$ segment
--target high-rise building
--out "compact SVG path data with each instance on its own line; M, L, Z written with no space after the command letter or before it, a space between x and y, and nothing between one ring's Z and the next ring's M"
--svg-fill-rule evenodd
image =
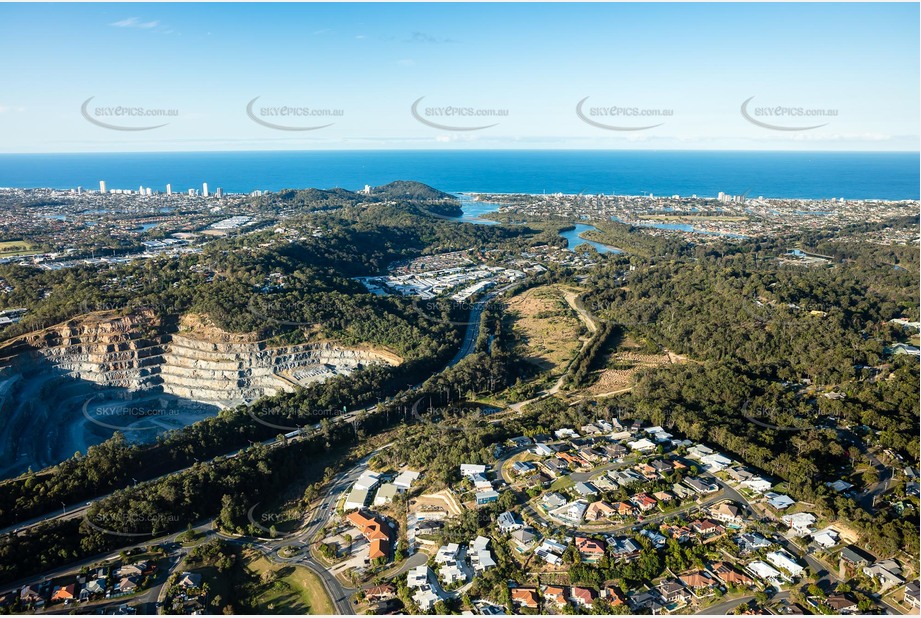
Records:
M99 192L103 194L107 193L106 189L106 185L105 181L101 180L99 183Z
M205 181L202 186L202 194L205 198L209 196L208 185Z
M188 195L191 196L195 196L195 189L191 188L188 191Z
M151 196L152 194L152 189L149 187L145 188L146 196Z
M223 189L220 187L218 187L216 191L216 197L221 198L223 197Z
M172 192L171 191L171 184L167 184L166 187L166 194L167 196L171 196Z

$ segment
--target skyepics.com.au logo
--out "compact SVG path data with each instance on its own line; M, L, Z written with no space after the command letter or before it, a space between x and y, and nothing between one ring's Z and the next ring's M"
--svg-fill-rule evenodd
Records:
M665 121L674 117L674 110L669 108L648 108L633 106L610 105L606 106L585 106L590 97L585 97L576 104L576 114L580 120L591 126L611 131L618 131L627 132L648 130L664 125ZM651 125L649 121L662 120Z
M310 410L305 412L300 411L296 421L290 420L286 411L276 407L254 409L251 405L245 412L256 422L272 429L290 434L294 432L299 435L305 431L309 431L313 426L325 419L336 419L347 413L346 407L339 409L330 408Z
M115 512L99 511L92 513L88 511L84 516L83 521L94 530L108 535L131 538L152 538L166 533L179 527L180 519L176 515L168 513L147 514L131 512Z
M286 512L280 513L276 513L264 512L257 510L261 502L253 505L247 512L247 519L258 535L263 535L268 538L277 539L289 538L296 535L297 531L296 529L301 521L299 518Z
M839 110L831 108L813 108L801 106L782 105L760 106L751 105L755 97L751 96L741 104L740 112L744 119L754 125L766 129L785 132L804 131L817 129L826 126L829 122L813 123L817 120L838 118Z
M258 96L249 101L246 107L246 114L254 122L262 126L276 130L297 132L302 131L313 131L333 126L335 122L326 122L332 119L334 120L344 118L344 110L336 108L316 108L303 105L256 105L256 102L262 97ZM318 120L324 124L315 124Z
M105 396L94 396L85 401L81 409L84 417L90 422L106 429L125 432L152 431L163 431L176 423L176 419L190 415L207 415L215 412L215 406L197 402L163 395L159 396L146 394L142 391L122 394L112 393Z
M168 121L157 124L149 124L152 119L175 118L179 116L179 110L174 108L149 108L141 106L118 105L96 106L90 106L95 96L92 96L84 101L80 108L81 114L91 124L110 130L128 132L146 131L160 128L169 125Z
M482 108L478 107L449 105L441 106L421 106L424 96L414 101L410 108L411 114L417 121L427 126L441 130L462 132L483 130L497 126L500 122L493 122L489 124L481 124L486 119L506 119L509 115L509 110L502 108Z

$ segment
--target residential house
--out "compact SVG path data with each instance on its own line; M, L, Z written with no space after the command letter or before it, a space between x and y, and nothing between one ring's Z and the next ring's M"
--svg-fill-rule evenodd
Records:
M717 583L715 579L709 575L706 571L700 570L689 571L678 576L681 582L687 587L693 591L699 596L700 591L711 588Z
M907 583L905 587L903 597L903 601L905 604L915 608L921 608L921 582L917 579L914 580Z
M667 538L664 536L652 530L646 529L640 530L640 534L648 538L653 544L656 548L660 549L665 547L667 543Z
M620 444L612 444L610 445L605 445L603 448L609 458L614 461L617 461L625 457L629 453L628 449L624 446Z
M586 521L595 521L608 518L617 513L616 509L611 505L604 501L597 501L590 504L586 510L585 515Z
M567 503L566 498L560 494L555 492L542 495L541 498L541 502L545 510L553 510L559 508Z
M541 558L548 563L552 565L556 565L562 563L562 555L568 547L565 545L550 539L545 539L535 551L535 555Z
M648 609L652 614L656 615L665 610L665 605L658 591L654 590L648 590L630 595L628 602L631 609L635 611L643 609Z
M635 511L635 506L629 503L625 502L616 502L612 505L618 515L622 517L628 517L633 515Z
M599 561L605 554L605 544L601 541L589 537L579 536L575 536L575 547L583 561L589 563L593 563Z
M670 492L666 491L655 491L652 495L657 501L662 502L668 502L675 499L677 497Z
M709 537L719 535L725 533L725 528L719 524L709 519L702 520L696 520L690 524L691 529L698 534L705 537Z
M511 532L522 528L524 524L520 516L517 514L510 511L507 511L500 514L497 519L497 526L500 532L507 534Z
M370 500L370 491L365 489L353 488L346 497L345 501L342 508L347 511L352 510L361 509L368 505Z
M376 506L385 505L391 503L400 490L395 484L387 483L380 486L375 495L373 503Z
M801 565L797 563L794 557L784 550L778 550L773 552L768 553L765 557L768 562L788 573L793 577L798 577L803 573L804 569Z
M478 464L460 464L460 472L461 476L466 477L471 477L477 474L482 475L486 473L487 467L486 465Z
M775 585L779 585L783 577L780 571L775 569L766 563L760 560L749 563L748 568L753 574L761 579L771 583Z
M529 550L537 539L536 531L531 528L522 528L511 533L511 539L521 554Z
M641 438L640 440L632 441L627 443L630 448L635 451L640 452L648 452L654 450L656 447L655 443L645 438Z
M475 493L475 499L477 506L480 506L492 503L497 502L499 497L499 493L494 490L488 490Z
M848 614L858 612L857 602L847 594L832 594L825 599L825 603L837 614Z
M710 569L713 574L727 586L749 586L754 583L752 578L738 570L730 563L725 562L716 562L712 564Z
M512 470L516 475L521 476L529 474L533 472L537 469L534 463L527 461L517 461L512 464Z
M880 583L882 589L886 589L900 585L905 581L902 575L902 570L900 565L895 560L889 559L885 559L877 562L871 565L863 567L862 572L869 577L877 579Z
M380 473L367 470L362 473L356 481L353 486L354 489L370 491L376 488L380 483Z
M844 561L855 567L862 567L867 566L875 561L875 557L853 545L849 545L841 550L839 557Z
M598 490L591 483L585 482L577 482L574 487L576 493L583 497L593 497L598 494Z
M201 587L202 579L202 575L199 573L187 572L182 573L179 579L177 580L176 585L184 589L197 589Z
M511 598L514 605L525 608L536 609L538 608L538 596L535 588L530 588L518 587L511 590Z
M769 505L778 510L783 510L793 505L796 501L784 494L780 494L772 492L768 492L764 494L768 501Z
M115 585L115 591L120 594L127 594L135 592L138 588L137 579L136 577L123 577Z
M393 481L393 485L402 491L406 491L410 489L413 484L417 481L420 476L420 472L409 470L405 470L398 475Z
M763 494L772 488L773 484L769 481L760 477L755 476L741 483L747 488L756 493Z
M831 528L826 528L813 534L813 541L818 545L825 549L829 549L837 545L839 539L839 535L837 531Z
M569 468L567 463L556 458L543 461L539 464L542 470L552 479L558 478L569 473Z
M608 584L606 583L601 591L601 597L607 600L612 607L616 607L624 605L626 602L626 597L621 590L612 584Z
M641 512L647 512L655 508L657 501L646 493L639 493L630 498L630 502L636 506Z
M737 506L730 502L723 502L715 507L710 509L710 516L718 521L725 523L740 524L743 519L743 511Z
M751 532L739 534L733 539L739 547L742 553L750 553L759 549L766 548L771 546L771 542L766 539L758 533Z
M76 600L76 584L69 584L61 587L56 587L50 599L52 603L59 602L66 602Z
M29 607L42 607L45 603L45 599L38 591L38 585L25 585L20 592L20 601L22 605Z
M799 512L801 513L786 514L781 517L782 521L790 528L799 535L806 535L812 532L811 527L817 520L816 516L811 513L805 512Z
M383 584L385 585L376 586L369 588L364 591L365 598L372 601L383 601L395 598L397 593L395 585L389 584Z
M684 484L698 494L704 494L713 493L719 490L719 486L715 483L692 477L684 480Z
M568 592L564 587L548 586L543 587L543 597L545 605L550 604L558 608L562 608L568 605Z
M665 580L655 588L666 603L675 603L681 605L687 604L691 600L691 596L685 588L680 582L673 580Z
M558 451L553 445L549 445L543 442L537 442L534 446L532 450L534 454L539 456L546 457L554 455Z
M633 539L625 537L613 539L609 537L610 549L613 556L618 559L625 561L630 561L639 556L642 548Z
M551 514L557 518L572 524L578 524L582 522L585 513L588 507L588 502L581 500L576 500L565 505L551 512Z
M595 590L589 588L573 586L570 589L569 599L576 605L585 608L590 608L595 598L597 598L597 594Z

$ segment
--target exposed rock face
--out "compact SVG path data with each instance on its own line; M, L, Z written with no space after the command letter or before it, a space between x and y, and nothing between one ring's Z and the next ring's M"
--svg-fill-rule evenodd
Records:
M104 386L136 390L159 389L168 394L221 406L293 390L296 386L324 380L335 375L347 374L362 366L381 363L396 364L402 359L386 352L343 347L328 343L270 347L248 335L225 333L192 317L184 318L177 332L166 332L158 318L150 313L136 313L124 316L107 313L91 315L24 336L0 348L0 366L7 365L7 371L42 360L70 377Z

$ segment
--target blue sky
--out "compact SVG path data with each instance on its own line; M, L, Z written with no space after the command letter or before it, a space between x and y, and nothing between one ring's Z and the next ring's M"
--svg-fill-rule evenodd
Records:
M802 150L919 150L919 4L228 4L107 4L0 4L0 152L87 152L196 150L442 148L586 148ZM164 118L105 116L105 108L175 109L177 115ZM336 116L270 116L271 110L284 106L336 112ZM491 117L434 115L447 107L503 114ZM311 131L280 130L259 124L260 119L286 128L332 125ZM619 130L594 126L578 117L575 106L585 98L582 116ZM124 128L166 125L145 131L111 130L92 121ZM752 97L746 112L768 128L745 119L741 104ZM765 115L779 107L813 111ZM410 106L422 96L415 118ZM251 116L245 107L257 96ZM644 114L627 116L623 107ZM86 119L80 110L89 97Z

